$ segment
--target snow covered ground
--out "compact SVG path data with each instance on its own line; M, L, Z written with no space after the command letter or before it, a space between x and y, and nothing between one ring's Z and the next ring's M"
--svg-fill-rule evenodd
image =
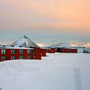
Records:
M54 54L47 54L47 57L43 57L42 60L16 60L0 62L0 88L2 88L2 90L90 90L90 58L90 54L63 54L58 53Z

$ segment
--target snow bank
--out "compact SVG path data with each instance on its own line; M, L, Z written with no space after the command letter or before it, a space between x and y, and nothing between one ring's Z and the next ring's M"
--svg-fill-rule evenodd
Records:
M90 54L63 54L57 53L55 54L47 54L47 57L45 57L41 60L14 60L10 61L0 62L0 88L2 88L2 90L90 90L90 69L89 71L90 65Z

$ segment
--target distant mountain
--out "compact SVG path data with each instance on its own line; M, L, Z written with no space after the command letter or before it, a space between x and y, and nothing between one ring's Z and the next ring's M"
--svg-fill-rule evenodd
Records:
M65 48L70 47L72 47L70 43L66 42L67 43L59 43L55 45L54 45L49 46L53 48L58 47L67 47Z
M71 43L71 46L78 47L90 47L90 43L85 43L87 44L82 43L78 43L74 44Z
M66 47L64 48L73 47L83 47L90 48L90 43L85 44L81 43L74 43L76 44L66 42L64 43L60 43L48 46L50 47L54 47L52 48L59 47Z
M88 43L83 45L86 47L89 47L90 49L90 43Z

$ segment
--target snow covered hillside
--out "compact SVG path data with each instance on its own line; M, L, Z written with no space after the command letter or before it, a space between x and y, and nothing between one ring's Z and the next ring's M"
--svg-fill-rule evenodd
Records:
M42 60L16 60L0 62L0 88L2 88L2 90L90 90L90 58L90 54L85 54L81 53L77 54L63 54L57 53L55 54L47 54L47 57L43 57Z

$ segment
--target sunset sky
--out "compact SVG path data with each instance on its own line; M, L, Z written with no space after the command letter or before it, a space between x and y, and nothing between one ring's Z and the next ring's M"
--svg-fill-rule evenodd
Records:
M90 0L0 0L0 42L4 42L5 41L9 42L17 39L21 36L26 35L37 42L41 43L53 43L63 41L78 42L82 42L86 43L90 42Z

